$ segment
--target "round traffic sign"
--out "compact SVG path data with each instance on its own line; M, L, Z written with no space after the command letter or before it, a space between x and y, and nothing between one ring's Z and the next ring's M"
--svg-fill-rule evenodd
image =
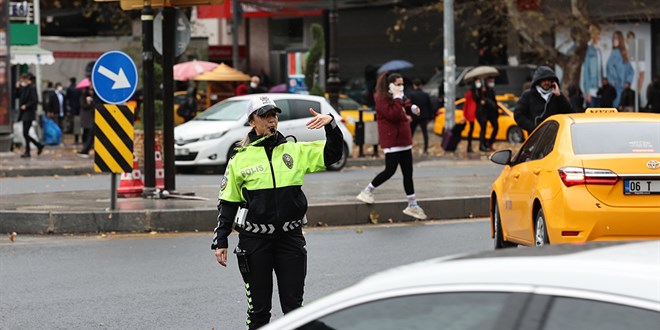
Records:
M91 76L92 83L94 90L101 100L106 103L115 104L125 103L134 93L137 87L138 79L138 74L136 66L132 59L126 53L119 51L109 51L100 56L94 65Z

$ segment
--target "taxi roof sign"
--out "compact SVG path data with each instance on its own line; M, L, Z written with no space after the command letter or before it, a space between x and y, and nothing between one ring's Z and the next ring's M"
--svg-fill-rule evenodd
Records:
M168 6L181 7L186 7L198 5L214 5L223 4L225 0L168 0L170 1L162 0L151 0L149 5L153 8L160 8L165 6L165 2L169 2ZM120 7L124 10L133 10L142 9L146 0L94 0L94 2L120 2Z
M585 111L585 113L616 113L619 111L615 108L587 108Z
M165 2L169 2L169 5L176 7L186 7L198 5L212 5L223 4L225 0L172 0L168 1L162 0L151 0L150 4L152 8L159 8L165 6ZM123 10L133 10L142 9L144 5L145 1L143 0L120 0L120 5Z

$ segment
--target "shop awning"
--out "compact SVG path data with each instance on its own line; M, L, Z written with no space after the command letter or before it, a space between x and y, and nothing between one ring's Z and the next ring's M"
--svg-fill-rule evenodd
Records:
M31 64L48 65L53 64L55 60L51 51L42 48L37 45L31 45L27 46L19 45L11 45L10 48L10 54L11 56L10 61L12 65L23 64Z

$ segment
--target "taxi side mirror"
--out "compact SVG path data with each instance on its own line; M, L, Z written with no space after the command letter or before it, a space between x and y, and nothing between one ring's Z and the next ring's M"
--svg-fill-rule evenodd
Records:
M489 156L489 160L490 160L495 163L501 165L507 165L510 163L512 155L512 150L507 149L505 150L500 150L495 152Z

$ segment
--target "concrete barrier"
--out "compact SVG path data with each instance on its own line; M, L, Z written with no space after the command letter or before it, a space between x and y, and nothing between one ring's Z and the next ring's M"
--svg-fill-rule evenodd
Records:
M0 232L16 232L21 234L72 233L123 232L147 232L151 231L172 232L212 231L216 227L218 211L214 208L198 209L155 209L124 211L89 211L85 212L49 211L0 211ZM370 224L370 214L375 211L380 223L415 221L401 212L407 206L403 201L381 201L373 205L358 203L332 204L318 204L310 205L307 212L308 226L333 226ZM439 220L489 216L489 196L473 196L471 197L427 199L418 201L430 219Z

